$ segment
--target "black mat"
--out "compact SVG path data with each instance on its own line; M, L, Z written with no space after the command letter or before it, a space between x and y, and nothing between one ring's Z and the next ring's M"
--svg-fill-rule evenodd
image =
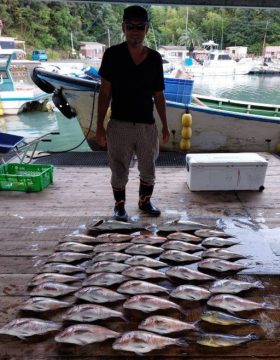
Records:
M160 152L159 156L156 162L156 166L159 167L185 167L186 163L186 153L182 152Z

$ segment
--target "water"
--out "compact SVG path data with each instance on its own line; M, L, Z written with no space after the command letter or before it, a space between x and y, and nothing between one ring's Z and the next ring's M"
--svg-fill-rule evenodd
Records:
M41 151L65 151L73 148L83 142L75 151L91 151L85 140L83 143L84 137L79 125L77 119L67 119L58 111L53 112L33 112L23 113L17 116L0 116L0 131L22 136L28 141L35 138L52 131L59 131L61 135L55 136L50 136L53 142L40 143L38 149ZM280 76L258 75L237 75L233 76L204 76L195 78L193 93L239 100L257 102L272 104L280 104Z

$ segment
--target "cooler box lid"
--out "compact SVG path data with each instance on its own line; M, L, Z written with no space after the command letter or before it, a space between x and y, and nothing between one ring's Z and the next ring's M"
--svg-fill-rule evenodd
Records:
M204 166L208 165L215 166L229 166L234 165L243 166L254 165L252 166L258 165L267 166L267 161L263 157L256 153L207 153L205 154L188 154L186 157L186 162L190 165L195 166L199 166L203 165Z

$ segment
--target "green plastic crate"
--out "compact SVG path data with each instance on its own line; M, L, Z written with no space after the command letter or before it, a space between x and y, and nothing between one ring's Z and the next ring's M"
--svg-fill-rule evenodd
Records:
M0 190L10 190L17 191L34 192L38 192L46 188L49 184L53 182L53 166L45 164L27 164L9 163L0 166Z

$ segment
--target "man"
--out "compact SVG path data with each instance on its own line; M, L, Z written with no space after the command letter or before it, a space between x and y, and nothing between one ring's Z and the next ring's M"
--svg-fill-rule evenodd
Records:
M105 51L99 72L101 79L101 86L99 94L96 139L99 145L103 146L107 144L109 163L112 172L111 183L115 200L114 215L115 220L128 221L128 215L125 209L125 188L128 181L129 165L135 153L137 157L140 176L139 199L139 209L152 216L159 216L161 212L150 200L152 195L155 182L155 162L158 156L159 148L158 132L153 114L153 104L154 102L162 124L162 137L163 143L167 143L170 135L167 123L166 114L162 60L159 53L143 45L149 26L148 12L142 7L135 5L124 9L122 28L126 41L118 45L113 46ZM105 131L103 122L111 101L111 118Z

